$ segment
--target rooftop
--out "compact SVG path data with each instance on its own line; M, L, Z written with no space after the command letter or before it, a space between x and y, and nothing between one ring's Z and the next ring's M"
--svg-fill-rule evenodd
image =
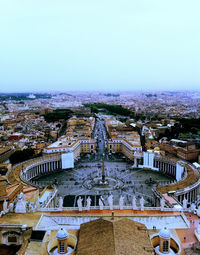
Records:
M146 227L142 224L132 221L126 218L122 219L113 221L101 219L96 220L86 223L82 224L80 228L79 238L77 250L77 255L89 254L92 255L100 255L104 254L109 255L139 255L137 254L148 255L153 254L153 248L148 235Z

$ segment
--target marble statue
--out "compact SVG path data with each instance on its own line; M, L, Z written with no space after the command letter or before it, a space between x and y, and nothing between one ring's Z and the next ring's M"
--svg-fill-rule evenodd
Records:
M15 213L26 213L26 203L25 198L23 193L22 192L18 195L16 204L15 209Z
M22 191L20 194L20 195L24 203L25 201L26 203L25 193L24 195Z
M184 195L183 203L182 201L183 205L183 209L187 209L187 205L188 201Z
M3 211L6 211L8 208L8 202L5 200L4 199L3 206Z
M82 211L82 200L83 200L79 195L78 201L77 199L78 209L80 211Z
M144 209L144 200L143 195L140 199L140 203L141 211L145 210Z
M135 195L133 195L132 200L132 206L133 210L136 210L137 208L136 202L136 198Z
M90 209L91 204L91 200L90 196L88 196L87 201L86 210L89 211Z
M62 211L63 205L63 198L61 196L59 199L59 209L61 209Z
M9 205L9 212L13 212L14 206L13 202L12 204L11 202Z
M165 203L165 199L163 198L162 197L160 201L161 207L161 211L165 210L164 209Z
M102 196L100 196L99 201L100 210L103 210L103 200Z
M193 212L194 212L196 208L196 207L195 203L192 203L190 208L192 213Z
M108 199L109 209L112 210L113 210L113 195L109 195Z
M121 194L119 201L119 209L122 210L123 210L124 198Z

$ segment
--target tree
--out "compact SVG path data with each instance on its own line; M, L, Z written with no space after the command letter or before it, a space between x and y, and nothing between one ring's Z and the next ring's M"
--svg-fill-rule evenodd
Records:
M31 148L28 149L20 150L15 151L12 155L11 155L9 159L11 163L12 164L16 164L32 158L33 158L35 154L33 149Z

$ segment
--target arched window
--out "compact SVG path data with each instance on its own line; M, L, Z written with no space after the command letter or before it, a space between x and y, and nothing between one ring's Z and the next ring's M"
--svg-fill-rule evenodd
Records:
M169 243L169 241L163 241L163 252L168 252L169 251L168 247Z

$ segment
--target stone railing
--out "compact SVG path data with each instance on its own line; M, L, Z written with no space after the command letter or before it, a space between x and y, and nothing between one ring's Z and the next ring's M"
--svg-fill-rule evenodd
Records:
M65 207L61 208L55 207L57 208L53 207L55 208L40 208L39 211L57 212L60 211L79 211L79 208L77 207ZM123 210L127 210L140 211L161 211L161 207L144 207L144 210L140 210L142 209L141 207L137 207L137 209L133 209L133 207L131 206L123 206ZM82 211L80 212L87 212L87 213L91 210L99 210L100 213L102 210L100 210L100 206L91 206L89 211L86 207L82 207ZM183 208L168 208L164 207L163 210L164 211L168 212L173 211L182 212L183 210ZM105 206L104 205L103 210L109 210L112 212L112 211L109 206ZM120 208L117 204L117 206L113 206L113 210L120 210Z

